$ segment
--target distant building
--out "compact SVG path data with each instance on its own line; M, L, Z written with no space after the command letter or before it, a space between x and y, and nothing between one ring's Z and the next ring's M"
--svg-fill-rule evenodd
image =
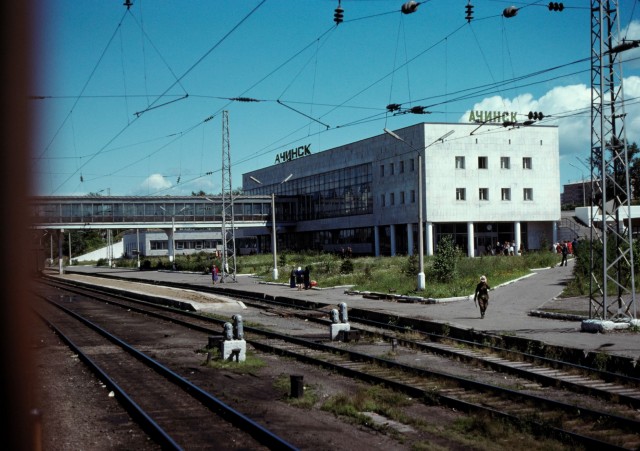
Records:
M589 205L591 196L591 189L590 180L583 180L585 181L574 182L563 185L563 192L561 195L561 205L564 206L580 207Z

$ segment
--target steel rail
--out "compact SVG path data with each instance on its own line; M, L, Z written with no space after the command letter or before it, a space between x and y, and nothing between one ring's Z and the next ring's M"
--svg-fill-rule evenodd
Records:
M264 445L275 450L297 450L297 448L235 409L229 406L211 394L135 348L91 321L54 301L41 296L45 300L85 325L124 350L137 359L150 367L155 371L199 401L210 410L235 426L246 432Z

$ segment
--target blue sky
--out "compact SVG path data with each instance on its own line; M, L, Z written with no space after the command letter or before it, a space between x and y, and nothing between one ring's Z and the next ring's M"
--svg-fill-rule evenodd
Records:
M413 14L401 14L402 1L378 0L341 0L345 21L338 25L332 20L339 0L131 0L131 8L124 7L125 0L41 0L38 10L38 78L31 103L37 115L38 133L33 166L37 195L189 195L200 190L214 194L222 191L222 111L228 111L233 187L240 186L242 173L273 165L277 153L306 144L315 153L382 133L383 128L395 129L421 122L466 122L472 110L516 111L522 119L530 111L543 112L547 117L539 123L560 126L561 184L590 176L582 161L588 159L590 143L590 77L591 27L590 1L567 1L562 12L549 11L547 2L514 2L473 0L473 18L469 24L465 17L467 0L436 0L421 2ZM640 109L635 99L640 98L640 49L625 52L623 69L628 141L640 143ZM640 39L640 6L635 0L620 1L619 23L625 39ZM429 114L395 114L387 109L388 104L401 104L400 113L422 105ZM516 17L504 18L501 12L511 4L519 8Z

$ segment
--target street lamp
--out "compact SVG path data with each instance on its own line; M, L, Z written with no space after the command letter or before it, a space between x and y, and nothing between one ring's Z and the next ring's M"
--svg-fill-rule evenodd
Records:
M273 263L273 269L272 276L273 280L277 280L279 276L277 264L277 233L275 215L275 192L272 190L271 197L272 226L272 241ZM249 176L249 178L258 184L262 185L261 181L253 176ZM294 174L291 174L279 183L282 184L288 181Z
M186 205L180 210L177 212L175 212L175 204L174 207L174 214L172 215L171 242L171 248L169 254L169 259L172 264L172 269L176 271L175 254L175 215L185 210L187 207ZM159 208L163 210L166 214L166 210L163 206L159 205Z
M581 168L579 168L570 162L568 164L573 167L579 170L581 174L582 178L582 182L583 200L583 206L586 206L586 202L585 185L585 180L584 173Z
M418 200L419 204L418 213L419 224L418 222L419 244L419 272L417 276L417 289L422 292L425 288L424 257L423 218L423 184L422 180L423 176L422 157L422 152L432 145L443 140L455 132L451 130L430 144L426 146L421 150L416 148L391 130L384 128L384 132L399 141L405 144L418 153Z

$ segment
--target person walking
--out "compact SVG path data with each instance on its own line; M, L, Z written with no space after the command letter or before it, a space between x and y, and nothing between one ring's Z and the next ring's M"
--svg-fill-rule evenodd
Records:
M474 303L480 308L481 318L484 318L487 307L488 307L490 286L488 285L486 276L482 275L479 282L476 287L474 297Z
M299 266L296 271L296 283L298 291L302 291L304 279L303 278L303 271L301 267Z
M217 266L214 264L213 264L211 269L212 281L213 285L215 285L219 278L219 272Z
M290 275L290 281L289 279L290 284L290 288L296 288L296 271L294 266L291 270Z
M568 247L566 241L562 243L561 251L562 255L562 258L560 266L567 266L567 257L569 252Z
M304 289L307 290L310 288L310 270L309 266L306 266L303 272L303 277Z

